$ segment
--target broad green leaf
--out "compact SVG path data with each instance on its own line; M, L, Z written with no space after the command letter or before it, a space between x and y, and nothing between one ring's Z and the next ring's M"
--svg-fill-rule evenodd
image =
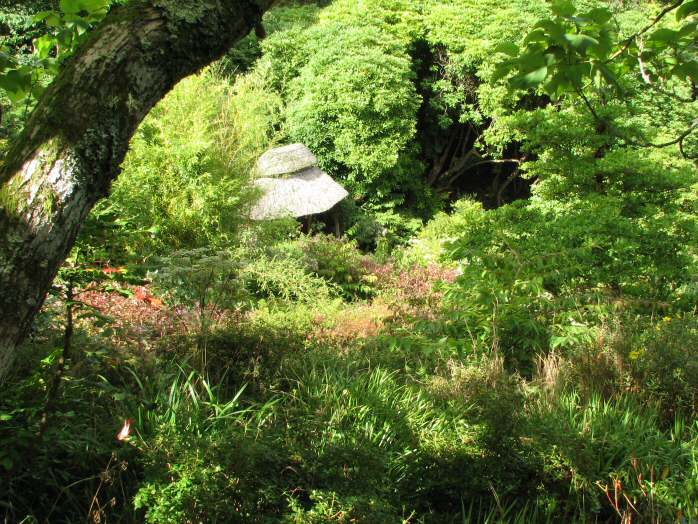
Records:
M103 13L107 11L109 7L109 0L81 0L81 5L83 10L91 14L99 14Z
M581 87L584 79L589 78L591 71L590 67L586 64L574 64L560 67L560 72L565 76L572 86Z
M554 45L547 48L544 56L545 58L546 65L551 65L551 56L557 61L562 61L566 60L568 54L566 50L560 46Z
M512 42L503 42L495 48L495 52L502 53L506 54L512 57L518 56L520 51L518 46Z
M505 61L499 63L495 66L495 70L492 79L495 83L505 77L511 72L514 67L514 63L511 61Z
M529 33L524 40L524 44L536 42L548 42L548 36L546 32L543 28L539 27Z
M698 82L698 62L694 60L689 61L677 64L671 71L671 75L682 79L687 77L694 81L694 82Z
M668 44L677 42L679 38L679 32L666 28L660 28L652 33L649 37L649 40Z
M544 81L547 76L549 67L545 66L540 67L540 68L525 74L517 76L514 80L514 84L518 87L526 89L533 88L539 85Z
M550 67L552 66L557 62L558 58L555 54L551 53L547 53L543 56L545 63L546 67Z
M55 15L54 11L49 10L47 11L43 11L39 12L34 15L33 20L36 24L43 21L50 16Z
M698 27L698 23L694 22L692 23L687 23L679 30L678 34L678 38L683 38L689 36L693 36L696 32Z
M608 9L604 8L595 8L581 16L588 18L592 20L599 25L603 25L610 21L612 17L612 13Z
M77 14L83 9L81 0L60 0L59 4L61 11L67 14Z
M559 43L563 42L565 31L565 27L557 22L550 20L542 20L536 24L535 28L539 28L544 29L547 34L553 39Z
M555 98L558 98L570 89L573 88L572 87L564 74L558 72L550 76L548 81L544 87L546 93Z
M541 52L528 52L520 56L516 64L520 71L532 71L546 65L545 55Z
M687 17L698 13L698 0L689 0L689 1L680 6L676 13L677 20L681 20Z
M42 36L38 38L34 41L34 46L40 58L44 59L49 57L52 51L55 47L56 43L52 35L47 35Z
M57 33L56 38L62 48L67 49L71 48L73 42L74 36L74 32L72 28L67 28Z
M576 9L573 3L567 0L556 0L552 3L551 10L556 16L565 17L570 17L574 15L576 11Z
M606 29L602 29L599 33L598 38L598 45L594 46L593 50L599 58L604 58L612 51L614 43L614 39L610 31Z
M588 18L584 16L573 16L569 18L572 21L578 26L585 26L593 24L595 22L590 18Z
M38 100L43 94L46 90L48 88L38 83L33 86L32 91L32 96L36 99ZM49 71L53 74L57 74L58 71L53 71L49 69L46 70Z
M83 20L82 20L75 22L74 28L78 36L84 34L90 29L90 25Z
M9 95L23 96L31 87L31 79L30 75L24 73L20 70L14 69L0 75L0 89L4 89Z
M617 91L621 91L621 87L615 74L604 64L599 62L593 64L593 72L597 73L607 84L613 86Z
M45 11L38 13L34 16L33 21L36 23L44 22L47 26L52 27L59 27L61 24L61 18L59 14L54 11Z
M565 40L572 46L575 50L584 52L587 48L591 46L595 46L599 44L598 40L585 34L571 34L569 33L564 35Z

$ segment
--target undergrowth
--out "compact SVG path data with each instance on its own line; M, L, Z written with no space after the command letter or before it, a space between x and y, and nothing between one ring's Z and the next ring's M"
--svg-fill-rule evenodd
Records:
M128 296L89 292L82 298L96 302L114 322L98 329L87 319L78 323L74 344L80 351L71 359L45 434L37 436L45 410L45 396L63 332L58 304L46 310L43 324L27 349L25 369L1 398L2 511L9 521L180 522L623 522L640 519L658 523L698 518L698 425L695 421L696 375L693 356L698 320L692 312L663 318L628 316L595 327L594 335L555 344L557 327L551 326L548 350L530 354L531 364L519 367L507 356L507 348L491 338L499 320L491 319L489 331L473 324L457 339L451 331L461 325L449 306L437 307L450 287L459 285L451 271L417 266L407 269L373 263L366 266L376 289L372 301L340 301L319 282L315 302L295 302L255 285L249 291L259 297L255 306L230 316L210 305L205 364L197 357L201 342L196 307L187 315L141 291ZM168 331L143 330L153 338L147 346L133 342L132 323L149 317L143 311L152 311L151 323L170 318ZM124 441L115 437L126 420L130 428ZM264 259L250 274L260 274L269 267Z

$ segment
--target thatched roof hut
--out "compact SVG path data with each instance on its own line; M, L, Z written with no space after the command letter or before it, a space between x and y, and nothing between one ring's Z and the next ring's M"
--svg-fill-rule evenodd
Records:
M317 167L317 159L304 144L294 144L273 149L263 154L257 162L256 170L260 177L254 183L263 191L263 195L251 211L251 217L254 221L292 216L299 217L321 213L329 210L342 200L348 196L348 192L328 175Z

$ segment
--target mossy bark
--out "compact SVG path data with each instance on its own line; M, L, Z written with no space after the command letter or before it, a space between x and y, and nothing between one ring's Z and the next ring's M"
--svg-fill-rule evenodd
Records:
M0 382L10 368L18 346L24 339L60 266L69 252L85 218L97 201L108 194L112 182L117 177L131 137L146 114L179 80L193 73L222 55L230 46L253 30L274 0L141 0L113 10L63 69L34 111L22 135L12 147L0 169L1 198L0 203Z

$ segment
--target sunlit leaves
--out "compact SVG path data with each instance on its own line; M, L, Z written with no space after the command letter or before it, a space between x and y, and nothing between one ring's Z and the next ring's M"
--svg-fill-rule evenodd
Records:
M400 42L388 33L372 27L351 27L339 24L326 24L313 31L313 44L308 46L310 57L297 78L289 83L290 100L287 111L287 130L293 140L305 143L320 157L324 167L341 176L355 195L367 196L393 192L405 185L403 173L399 164L400 158L407 150L416 133L416 121L421 101L414 85L414 77L410 61Z
M565 41L574 49L580 53L584 53L592 46L598 46L600 41L590 36L583 34L565 34L564 37Z
M63 13L70 15L75 15L87 17L105 15L109 7L109 0L60 0L60 8Z
M555 98L570 93L579 93L583 86L593 86L597 89L610 89L621 94L622 88L618 78L625 73L636 74L639 67L645 83L651 83L656 78L665 81L673 77L681 81L688 79L695 82L698 77L698 64L695 60L696 23L692 16L698 13L698 0L685 1L676 12L677 20L691 19L682 26L670 27L658 23L661 17L644 30L626 39L619 38L612 12L601 6L579 14L571 2L559 0L552 3L551 9L552 17L538 22L523 40L524 47L520 49L510 43L495 50L508 56L496 67L494 80L507 78L511 89L538 89Z
M66 57L71 55L80 43L88 30L105 16L109 8L110 0L60 0L60 10L51 10L38 13L34 16L34 23L44 23L47 32L33 41L33 56L21 66L9 52L0 51L0 88L13 105L29 108L36 101L43 91L45 86L58 71L61 61Z
M576 9L571 1L565 0L557 0L552 3L551 10L556 16L561 17L570 17L576 13Z
M504 42L498 46L495 50L497 52L503 53L508 55L512 57L516 57L519 53L520 49L519 46L512 42Z
M540 88L551 96L558 96L567 91L578 89L583 83L598 79L617 87L614 73L607 63L612 49L613 33L608 23L613 18L609 10L602 8L595 8L588 12L578 14L575 8L569 1L554 2L551 8L554 18L540 20L523 40L524 48L520 51L514 45L501 46L496 50L511 57L502 62L497 69L494 79L499 79L509 76L511 87L519 89Z
M611 12L605 8L595 8L585 14L584 17L579 17L575 19L578 23L583 23L589 20L592 22L601 26L611 21L613 17Z

